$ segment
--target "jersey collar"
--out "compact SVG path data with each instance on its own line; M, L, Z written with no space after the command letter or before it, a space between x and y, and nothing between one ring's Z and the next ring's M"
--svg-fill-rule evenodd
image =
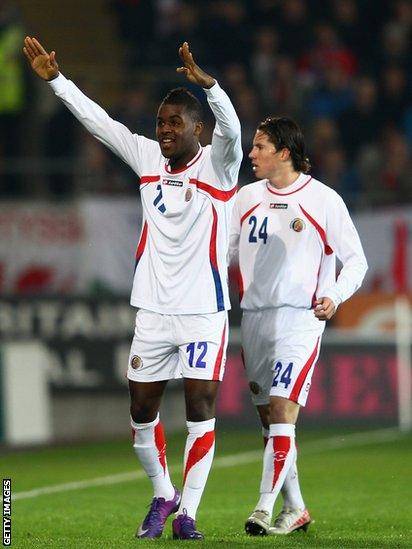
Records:
M186 165L181 168L177 170L172 170L170 167L168 162L165 163L165 169L167 173L172 174L176 174L180 173L184 171L190 167L199 160L203 152L203 148L202 148L199 143L199 149L197 153Z
M266 187L269 192L276 195L280 196L284 196L292 194L301 190L312 180L312 176L309 176L306 174L301 173L295 182L288 186L283 189L275 189L275 187L271 186L268 180L266 180Z

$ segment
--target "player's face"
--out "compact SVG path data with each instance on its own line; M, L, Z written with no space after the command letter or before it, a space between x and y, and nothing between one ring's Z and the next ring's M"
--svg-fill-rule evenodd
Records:
M284 151L286 150L277 151L274 144L270 142L267 134L259 130L258 130L255 135L249 157L251 160L253 171L258 179L269 179L277 174L283 165Z
M202 128L202 123L194 121L183 105L164 104L160 107L157 115L156 132L157 137L163 156L170 159L181 160L186 163L197 153L200 133Z

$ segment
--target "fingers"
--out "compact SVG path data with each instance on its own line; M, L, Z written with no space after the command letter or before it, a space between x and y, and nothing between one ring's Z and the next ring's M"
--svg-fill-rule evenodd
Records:
M40 53L41 54L46 55L48 54L46 50L44 48L36 38L32 38L33 42L37 48Z
M25 47L23 47L23 52L27 59L30 63L33 61L34 57L30 54L29 50Z
M328 298L320 298L315 302L316 306L314 310L315 317L321 320L329 320L334 314L336 309L334 303Z
M44 48L37 39L33 38L27 36L24 41L25 47L31 59L33 59L39 55L48 55L47 51Z
M28 58L32 60L36 57L36 53L34 49L34 46L30 37L26 37L24 41L24 45L25 45L23 50Z
M179 49L179 54L186 67L189 67L194 66L194 62L193 57L189 49L189 47L188 42L184 42L180 48Z

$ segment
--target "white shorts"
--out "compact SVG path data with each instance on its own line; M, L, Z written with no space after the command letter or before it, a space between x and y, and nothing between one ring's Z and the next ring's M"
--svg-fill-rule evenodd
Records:
M208 314L168 315L153 312L143 309L138 309L136 316L135 330L129 357L127 376L129 380L140 382L148 382L166 380L178 378L189 378L211 380L222 380L224 372L228 334L227 311Z
M261 311L244 311L241 324L242 346L243 357L250 389L252 394L252 402L256 405L268 404L271 396L280 396L296 402L302 406L306 403L315 364L319 355L322 334L326 324L315 318L312 310L300 309L289 307L282 307L275 309L268 309Z

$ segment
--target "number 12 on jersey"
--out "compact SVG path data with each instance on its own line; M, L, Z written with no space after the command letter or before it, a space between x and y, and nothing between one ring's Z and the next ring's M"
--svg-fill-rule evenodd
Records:
M267 238L268 236L267 231L267 227L268 217L265 217L262 223L258 229L257 230L258 225L258 219L254 216L249 217L249 225L251 226L251 230L249 236L249 242L256 243L258 239L263 240L263 244L266 244ZM256 229L258 234L256 236Z

